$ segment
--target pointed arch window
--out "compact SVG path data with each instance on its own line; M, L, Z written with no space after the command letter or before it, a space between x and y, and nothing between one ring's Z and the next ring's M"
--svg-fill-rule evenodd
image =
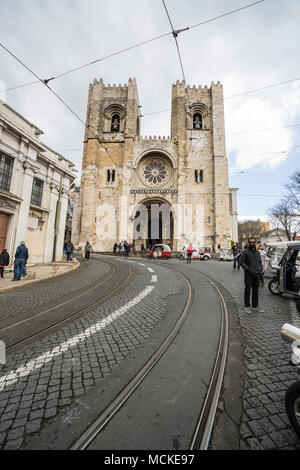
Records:
M198 130L202 130L202 117L201 113L195 113L193 116L193 129Z
M120 116L118 114L114 114L112 117L111 122L111 131L114 132L119 132L120 128Z

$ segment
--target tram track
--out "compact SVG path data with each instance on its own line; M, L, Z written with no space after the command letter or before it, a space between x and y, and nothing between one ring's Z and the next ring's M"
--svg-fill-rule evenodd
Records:
M114 295L128 283L132 277L133 272L129 264L128 267L128 273L124 281L111 291L78 310L52 323L46 327L40 329L20 340L10 344L6 344L6 351L10 352L15 348L23 345L42 334L47 333L58 327L68 323L71 319L75 319L79 316L100 304ZM0 335L4 332L17 327L49 313L50 312L66 306L91 293L112 279L112 278L116 273L116 266L110 261L104 260L113 267L112 271L99 283L80 294L59 304L57 304L32 316L19 321L0 329Z
M188 296L184 307L175 325L151 357L133 378L129 382L124 388L105 409L71 446L69 450L86 450L106 426L114 417L141 383L160 360L181 329L190 311L194 298L194 289L188 277L182 272L172 266L172 269L181 275L184 279L188 287ZM196 427L193 433L190 445L190 450L207 449L213 425L221 388L225 367L228 342L228 314L225 301L221 292L214 282L209 278L201 273L194 271L211 284L216 291L219 299L222 317L221 328L218 347L214 365L210 381L204 402L198 418ZM157 263L165 268L165 264Z

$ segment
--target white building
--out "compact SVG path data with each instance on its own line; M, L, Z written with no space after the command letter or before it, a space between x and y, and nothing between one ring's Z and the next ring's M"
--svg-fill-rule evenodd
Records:
M36 126L28 121L6 103L0 101L0 250L7 248L12 260L17 246L24 240L29 251L29 263L40 263L52 261L54 254L57 261L62 258L68 195L70 185L75 178L72 171L75 165L64 157L52 150L40 141L40 135L44 133ZM59 194L61 194L61 201L55 253L54 246L55 224Z

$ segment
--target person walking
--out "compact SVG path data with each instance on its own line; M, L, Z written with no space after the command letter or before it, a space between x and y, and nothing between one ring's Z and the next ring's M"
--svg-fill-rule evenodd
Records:
M189 263L190 265L191 262L193 250L193 247L191 243L190 243L188 247L187 248L187 263Z
M24 241L21 241L20 244L17 249L15 254L14 267L14 276L12 280L12 281L16 281L20 280L23 273L25 263L27 260L29 256L28 250L26 246Z
M71 261L72 257L72 252L73 252L72 248L72 244L69 242L67 245L66 250L67 258L67 262Z
M130 251L130 246L125 240L124 245L125 255L125 259L128 259Z
M240 263L244 271L244 276L245 288L244 293L245 313L251 313L250 299L251 289L252 291L252 311L262 313L265 311L258 307L258 293L259 289L260 275L262 271L262 264L260 254L258 250L256 250L256 242L255 238L249 238L248 246L242 253L240 259Z
M85 247L85 258L88 259L90 258L90 252L92 251L92 247L90 243L87 240Z
M3 249L0 255L0 273L1 279L4 279L4 268L9 265L9 255L7 249Z
M233 265L233 269L234 269L238 268L236 269L240 270L240 260L241 250L237 242L232 248L234 258Z
M259 251L262 263L262 271L260 275L260 287L264 287L264 275L266 268L266 260L267 254L262 245L259 245L258 249Z
M118 246L119 245L115 242L113 246L113 255L115 256L116 255L116 251Z

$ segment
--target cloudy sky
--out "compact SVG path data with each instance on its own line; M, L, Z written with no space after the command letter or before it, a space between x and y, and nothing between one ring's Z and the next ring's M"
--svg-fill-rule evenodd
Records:
M210 85L212 81L221 81L224 87L226 141L231 187L238 187L238 210L240 218L265 216L269 208L277 202L283 194L290 175L300 167L300 78L299 41L300 1L296 0L266 0L256 5L212 21L207 21L252 3L256 0L165 0L174 29L191 28L179 34L178 39L186 81L191 85ZM85 121L88 87L94 78L102 78L106 84L125 84L130 77L136 77L143 116L142 135L170 135L171 86L178 79L182 80L182 74L173 36L169 34L170 26L162 0L48 0L0 0L0 15L1 21L0 42L42 79L53 77L92 61L103 58L94 64L51 81L49 85ZM0 48L0 97L45 132L41 139L49 146L63 154L81 168L83 125L45 86L39 83L18 88L13 88L34 81L35 77L2 48ZM162 35L163 37L109 58L104 57Z

